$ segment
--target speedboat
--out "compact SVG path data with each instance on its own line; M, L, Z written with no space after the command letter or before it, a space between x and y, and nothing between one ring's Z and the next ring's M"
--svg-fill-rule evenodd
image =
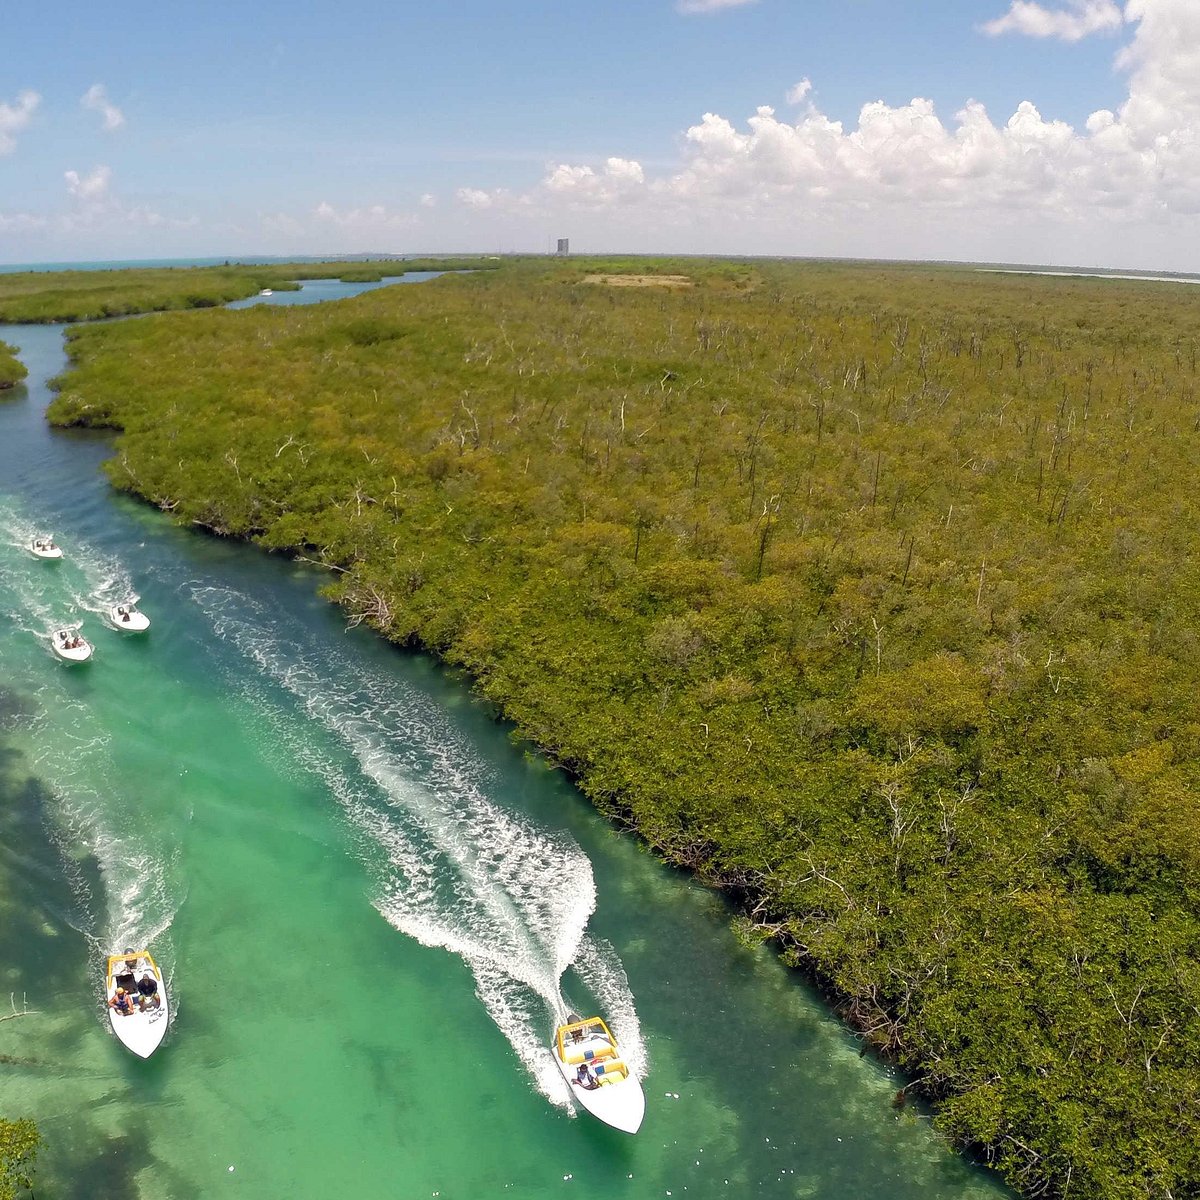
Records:
M270 288L265 288L260 290L259 295L263 297L269 297L273 295L273 290Z
M113 626L120 631L133 633L146 631L150 625L150 619L136 607L135 602L129 601L111 607L108 611L109 619Z
M87 661L92 655L94 648L73 629L58 629L51 637L51 647L55 654L62 660L72 663L79 663Z
M119 1041L138 1056L148 1058L162 1041L169 1023L169 1012L165 980L147 949L108 957L106 975L106 997L111 1024Z
M37 535L32 538L29 544L29 550L35 556L47 560L56 560L63 558L63 550L55 544L51 535Z
M577 1103L600 1120L617 1129L632 1134L639 1129L645 1113L645 1098L640 1082L621 1057L616 1041L604 1021L598 1017L579 1019L573 1016L568 1023L557 1027L554 1043L551 1048L556 1063Z

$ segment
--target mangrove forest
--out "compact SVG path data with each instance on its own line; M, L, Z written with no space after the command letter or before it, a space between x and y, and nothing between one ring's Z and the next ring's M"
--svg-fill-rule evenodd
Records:
M756 261L537 259L370 293L336 305L170 313L70 330L72 366L48 415L54 423L117 430L110 480L185 524L319 564L350 619L463 667L516 732L568 772L596 805L664 858L730 895L744 936L766 939L823 988L866 1045L902 1064L944 1131L1026 1194L1119 1200L1200 1195L1200 565L1197 561L1200 293L1181 284L986 274L959 268ZM172 297L200 306L277 278L260 267L169 277ZM131 311L141 300L63 302L0 288L0 316Z

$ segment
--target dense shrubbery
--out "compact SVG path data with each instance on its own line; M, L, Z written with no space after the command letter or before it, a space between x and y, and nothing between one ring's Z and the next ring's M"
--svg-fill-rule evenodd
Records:
M91 320L158 311L212 307L254 295L263 288L297 290L296 279L338 278L350 282L374 282L411 271L483 269L497 265L491 260L448 258L315 263L232 264L203 268L161 268L46 272L0 273L0 322L31 323Z
M34 1123L28 1120L11 1121L0 1119L0 1200L14 1200L26 1194L33 1185L33 1169L41 1136Z
M788 958L822 979L863 1035L910 1067L956 1141L975 1146L1022 1190L1110 1198L1195 1195L1200 1188L1200 717L1200 581L1196 557L1200 298L1185 289L1104 281L1007 278L939 270L685 261L508 265L500 272L369 294L345 305L168 316L72 332L74 360L51 419L123 428L111 479L185 520L337 567L330 594L391 637L422 642L473 671L480 687L606 811L628 822L665 857L730 890ZM669 292L581 284L596 269L691 274L696 286Z
M24 365L16 356L15 348L0 340L0 391L13 387L27 376L27 371Z

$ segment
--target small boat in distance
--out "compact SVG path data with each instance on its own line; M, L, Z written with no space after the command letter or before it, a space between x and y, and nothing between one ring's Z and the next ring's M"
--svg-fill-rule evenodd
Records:
M263 297L269 297L273 295L273 290L270 288L265 288L259 291L259 295Z
M87 661L92 656L93 648L75 629L59 629L51 635L51 648L60 659L70 663L79 663Z
M45 560L57 560L63 557L63 550L55 544L51 535L35 535L29 543L29 550L35 556Z
M147 949L108 957L106 973L106 998L110 1021L118 1039L131 1051L143 1058L148 1058L162 1041L169 1023L168 1003L164 978Z
M120 631L133 633L138 632L143 632L150 627L150 619L138 609L135 603L130 600L121 604L112 606L109 610L109 618L113 626Z
M615 1039L601 1017L579 1019L573 1015L568 1023L557 1027L554 1043L551 1048L555 1060L577 1103L600 1120L616 1129L632 1134L639 1129L645 1113L645 1097L639 1081L622 1059Z

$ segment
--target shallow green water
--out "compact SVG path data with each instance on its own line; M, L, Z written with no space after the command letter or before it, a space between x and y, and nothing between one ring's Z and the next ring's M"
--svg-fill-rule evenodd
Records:
M7 327L0 338L20 346L30 385L0 404L0 875L0 1004L10 990L37 1013L0 1025L0 1114L34 1116L45 1136L39 1196L323 1198L348 1189L357 1197L654 1196L986 1197L1003 1193L945 1149L922 1118L890 1107L899 1080L872 1061L769 952L739 946L720 902L613 833L562 778L513 743L459 679L345 624L316 594L319 578L291 563L171 527L158 513L110 493L96 469L109 450L106 438L48 431L43 381L64 368L60 327ZM643 1130L632 1140L572 1114L544 1047L559 1005L604 1012L642 1071L649 1105ZM149 1062L136 1061L111 1038L100 999L102 954L147 942L167 971L175 1012L167 1042ZM97 648L91 664L69 669L52 658L45 635L74 620ZM99 613L134 592L154 625L141 639L107 628ZM58 565L36 561L21 548L35 530L54 532L68 556Z

